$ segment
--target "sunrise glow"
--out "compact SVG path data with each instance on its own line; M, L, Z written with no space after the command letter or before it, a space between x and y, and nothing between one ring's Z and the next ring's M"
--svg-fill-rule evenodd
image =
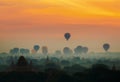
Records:
M78 45L87 45L91 50L89 51L94 51L94 50L98 51L102 51L101 46L103 43L107 42L111 44L112 45L111 50L112 51L119 51L120 47L119 45L120 39L120 4L119 6L120 0L0 0L0 48L0 52L9 51L10 48L17 47L25 47L31 49L35 43L44 46L48 46L48 48L52 51L56 49L61 49L65 46L69 46L73 48ZM69 42L67 43L64 39L63 35L65 32L69 32L73 35L72 36ZM98 45L98 47L95 46Z

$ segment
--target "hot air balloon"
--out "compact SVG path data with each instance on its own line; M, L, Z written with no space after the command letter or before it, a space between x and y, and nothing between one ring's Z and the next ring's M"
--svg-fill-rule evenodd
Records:
M37 52L39 50L40 46L39 45L35 45L34 48L35 51Z
M83 53L85 53L85 55L88 51L88 47L83 47Z
M63 50L63 53L68 55L73 53L71 49L69 47L65 47Z
M69 40L71 36L71 34L69 33L65 33L64 37L65 37L66 40Z
M36 52L33 48L31 51L32 54L35 54Z
M48 51L48 48L45 46L43 46L42 49L42 53L45 55L47 55Z
M108 51L108 50L110 47L111 46L107 43L103 45L104 50L107 51Z

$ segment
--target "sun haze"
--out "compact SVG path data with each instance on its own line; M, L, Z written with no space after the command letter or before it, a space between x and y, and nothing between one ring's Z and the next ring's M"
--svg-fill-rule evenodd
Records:
M0 52L8 52L11 48L16 47L25 47L31 49L33 48L33 45L38 44L41 46L48 46L51 52L57 49L61 49L66 46L68 46L72 48L72 49L76 47L78 45L84 45L89 47L91 52L92 51L102 51L102 45L107 42L111 44L111 51L119 51L120 47L119 45L120 39L120 9L120 0L0 0L0 48ZM64 33L67 33L65 32L70 32L72 36L70 40L67 43L64 37Z

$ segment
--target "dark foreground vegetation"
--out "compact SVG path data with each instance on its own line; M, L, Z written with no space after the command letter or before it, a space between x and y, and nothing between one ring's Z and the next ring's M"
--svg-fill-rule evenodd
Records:
M78 72L70 74L70 73L60 70L54 69L47 69L43 72L1 72L0 75L0 82L120 82L120 71L112 70L110 70L106 68L99 65L96 67L94 67L90 69L86 69L86 70L82 72Z

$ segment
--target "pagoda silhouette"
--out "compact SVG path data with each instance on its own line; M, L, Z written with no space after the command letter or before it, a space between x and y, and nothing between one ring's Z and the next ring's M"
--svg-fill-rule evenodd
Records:
M11 66L8 68L9 69L5 71L10 72L37 72L35 68L33 68L32 63L32 62L31 60L29 64L28 61L23 57L25 56L20 56L17 62L17 64L14 64L14 61L11 62Z

